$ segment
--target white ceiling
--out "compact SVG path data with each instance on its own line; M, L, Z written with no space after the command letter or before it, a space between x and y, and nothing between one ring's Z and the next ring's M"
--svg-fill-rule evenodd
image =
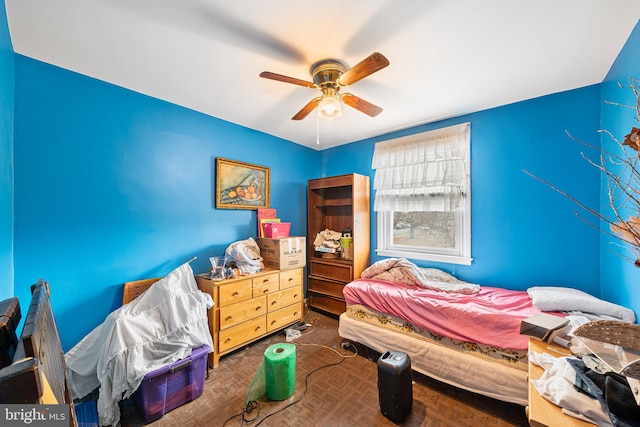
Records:
M640 0L403 0L327 0L316 2L288 0L48 0L5 0L14 52L316 149L324 149L416 125L601 82L640 17ZM290 118L320 91L258 77L263 70L311 81L310 65L323 58L338 58L351 67L377 50L389 59L391 65L343 90L354 94L385 109L375 119L345 105L341 119L318 121L314 112L300 122Z

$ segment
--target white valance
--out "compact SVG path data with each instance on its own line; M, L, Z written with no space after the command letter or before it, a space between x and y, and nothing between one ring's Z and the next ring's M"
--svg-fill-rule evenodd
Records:
M452 211L466 205L463 200L468 192L469 172L469 149L470 123L463 124L382 142L376 144L371 167L376 170L374 181L375 198L374 211Z

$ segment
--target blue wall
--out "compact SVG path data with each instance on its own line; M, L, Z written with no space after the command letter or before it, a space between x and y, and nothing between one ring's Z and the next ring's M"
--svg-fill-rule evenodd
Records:
M370 163L375 141L468 121L472 127L472 266L436 265L469 281L517 289L539 284L573 286L638 310L637 269L609 254L607 242L600 243L601 234L575 215L576 204L524 173L525 168L593 207L600 208L599 174L579 156L587 148L567 136L565 130L590 143L599 144L601 108L604 127L620 127L622 136L628 132L630 116L603 105L602 98L627 96L613 88L613 82L639 68L630 51L639 47L637 28L604 84L547 96L317 152L292 143L11 53L6 22L0 22L0 109L0 155L1 175L0 294L19 296L22 305L29 303L29 285L41 277L51 282L53 302L65 350L70 348L120 304L123 281L162 275L195 255L194 271L207 270L209 256L221 254L229 243L255 235L255 211L214 209L215 157L224 157L271 167L271 204L283 219L293 222L293 234L306 235L306 181L311 178L354 172L371 175ZM375 213L372 218L372 261L376 261Z
M621 142L630 131L633 126L640 127L639 119L634 109L620 106L624 105L632 107L636 105L636 99L630 87L631 78L640 79L640 22L639 22L620 53L602 85L603 110L602 115L602 129L608 130ZM601 283L604 298L608 299L633 308L637 315L640 315L640 269L634 266L627 258L635 258L628 245L622 243L603 234L601 240ZM602 147L606 150L620 153L616 142L606 135L602 135ZM607 193L603 191L602 196L602 211L605 216L612 218L607 207ZM626 212L625 215L638 215L638 212ZM629 149L629 153L638 154L633 151Z
M191 264L195 272L208 271L208 256L221 255L230 243L256 235L256 211L215 209L215 157L223 157L271 167L271 204L283 220L292 222L292 235L306 235L306 181L319 173L315 167L317 152L292 143L27 58L16 55L15 163L15 292L23 304L28 303L29 285L42 277L51 283L53 301L64 347L68 349L104 319L109 312L121 304L122 282L163 275L194 256L199 258Z
M5 1L0 3L0 218L3 218L0 222L0 301L13 296L13 164L12 160L13 138L14 80L14 56L7 24Z
M325 151L322 155L323 174L331 175L351 171L371 175L372 184L371 158L375 142L403 135L464 122L471 122L472 238L472 256L474 260L471 266L441 265L417 262L421 266L437 266L453 273L466 280L484 284L523 290L534 285L573 286L599 296L598 231L580 220L574 213L576 206L565 197L524 173L523 168L550 182L595 209L599 206L599 176L597 171L583 160L579 153L586 148L566 135L569 130L573 136L598 145L599 141L598 127L600 110L599 85L543 97L419 127ZM372 217L372 261L381 259L375 255L376 237L375 212Z

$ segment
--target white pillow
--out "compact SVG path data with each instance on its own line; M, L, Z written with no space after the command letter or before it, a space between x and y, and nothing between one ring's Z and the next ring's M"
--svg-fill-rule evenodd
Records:
M625 307L599 299L587 293L574 288L558 287L540 287L532 287L527 290L529 296L532 300L533 306L543 311L577 311L612 316L625 321L635 323L635 315L633 311Z

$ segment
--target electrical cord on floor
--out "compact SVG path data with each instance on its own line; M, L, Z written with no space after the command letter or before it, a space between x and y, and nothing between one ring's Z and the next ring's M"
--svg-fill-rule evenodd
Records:
M342 354L335 349L335 348L324 345L309 343L298 343L295 345L300 346L313 346L326 348L334 352L339 356L343 358L343 359L356 357L358 354L357 347L354 346L346 341L347 345L343 346L343 349L347 349L351 345L354 350L354 354L352 355ZM325 365L328 366L334 366L332 365ZM341 363L343 361L341 361L337 363Z
M234 415L230 417L223 423L223 427L231 420L237 417L241 417L240 422L240 426L244 426L244 423L250 424L258 418L261 408L259 403L256 401L249 401L240 413ZM250 413L257 409L257 412L252 419L247 419L245 415Z
M315 331L316 327L314 325L307 323L307 328L302 334L301 332L301 337L309 334Z
M342 354L334 348L325 345L315 344L295 344L301 346L314 346L326 348L336 353L341 357L340 361L333 363L321 366L309 372L305 377L305 383L303 392L298 398L272 413L268 414L255 425L257 427L264 421L270 417L279 413L301 401L306 394L308 387L308 381L310 376L316 372L328 367L335 366L341 363L346 359L356 357L358 354L357 348L348 342L344 341L341 345L344 350L350 346L355 350L353 355ZM223 427L231 420L236 417L241 416L240 426L243 426L245 422L248 424L253 422L258 418L260 411L260 404L256 401L250 401L241 412L229 418L224 422ZM255 417L249 420L246 419L245 415L257 408L258 412Z

